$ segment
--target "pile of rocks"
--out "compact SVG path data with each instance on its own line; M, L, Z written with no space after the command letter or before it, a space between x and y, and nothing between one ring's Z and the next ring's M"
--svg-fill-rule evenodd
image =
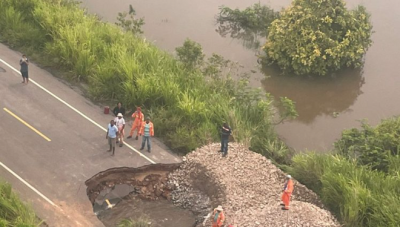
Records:
M201 215L205 215L218 205L223 205L226 216L226 224L232 224L236 227L271 226L340 226L333 216L327 211L323 209L322 204L315 193L295 181L295 187L289 212L281 210L280 201L282 191L285 180L285 174L262 155L253 152L238 144L229 144L229 155L223 158L219 152L220 144L212 144L198 149L184 157L184 163L169 175L169 186L173 188L172 201Z

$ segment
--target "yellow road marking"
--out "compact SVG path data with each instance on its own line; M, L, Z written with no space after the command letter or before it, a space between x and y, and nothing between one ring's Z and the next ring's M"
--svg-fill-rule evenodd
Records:
M29 124L20 118L16 115L6 108L4 108L2 109L11 115L22 123L29 128L35 132L46 140L50 142L51 140L39 131Z
M101 129L106 132L108 130L96 122L72 106L68 103L57 96L48 90L32 79L30 77L29 81L37 86L45 92L47 93L77 113ZM127 147L134 151L139 155L150 162L150 163L155 164L156 162L146 156L136 149L127 143L125 141L124 143L126 146ZM18 74L21 75L20 71L16 69L12 66L3 60L1 58L0 61L1 62L10 68Z

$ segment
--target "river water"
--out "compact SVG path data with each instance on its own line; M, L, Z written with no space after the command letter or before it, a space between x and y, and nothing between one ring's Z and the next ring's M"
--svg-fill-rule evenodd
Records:
M270 68L260 70L257 64L256 50L246 48L242 41L228 37L223 37L216 31L217 27L215 19L221 5L243 9L260 1L258 0L140 0L81 0L83 5L89 12L97 14L105 20L115 22L118 12L127 11L131 3L138 16L145 18L144 37L166 51L173 52L176 47L181 46L185 39L189 38L201 44L206 54L217 53L230 60L239 62L247 71L256 70L251 75L251 85L255 87L261 87L276 97L285 96L295 101L299 115L298 119L276 126L277 131L287 144L297 150L312 150L325 151L332 148L332 143L339 138L344 129L360 126L359 120L366 119L373 125L379 123L381 119L400 114L400 78L398 70L400 47L400 0L379 1L375 0L346 0L348 8L353 8L360 4L364 5L371 14L371 19L374 27L373 42L365 57L365 64L362 70L345 70L336 74L335 78L319 79L306 79L277 76L278 71ZM291 0L260 0L261 4L266 4L277 10L290 4ZM265 74L271 76L266 79Z

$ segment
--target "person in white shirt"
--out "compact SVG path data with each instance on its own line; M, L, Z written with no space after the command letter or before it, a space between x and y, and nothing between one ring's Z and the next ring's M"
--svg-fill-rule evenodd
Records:
M119 143L119 147L122 147L123 145L124 131L125 125L125 121L123 117L122 113L118 113L118 114L114 121L118 129L118 136L117 143Z

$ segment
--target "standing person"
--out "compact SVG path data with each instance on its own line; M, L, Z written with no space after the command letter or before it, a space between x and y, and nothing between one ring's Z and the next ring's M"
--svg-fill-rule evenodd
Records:
M112 150L112 155L116 154L115 153L115 149L116 141L118 134L118 129L115 125L114 119L113 121L112 119L108 125L106 136L106 139L108 139L108 144L109 142L110 149L106 151L111 152Z
M140 129L139 134L141 137L143 134L142 144L140 150L143 150L147 140L147 144L148 152L151 152L151 142L150 137L154 136L154 129L152 121L151 123L149 117L147 117L145 122L143 122Z
M123 117L122 113L118 113L117 116L114 121L119 131L118 136L117 143L119 143L119 147L122 147L123 145L124 131L125 125L125 121Z
M225 219L225 217L222 206L220 205L216 208L215 208L211 217L212 219L212 227L219 227L223 226Z
M123 107L121 102L118 102L117 106L113 109L114 116L117 116L118 113L121 113L124 117L125 113L125 108Z
M141 128L142 124L144 120L144 115L141 110L141 107L137 107L137 110L132 114L132 118L134 118L134 121L131 128L129 136L126 138L132 138L134 132L137 128L137 131L135 139L138 140L138 135Z
M284 187L282 196L281 198L283 202L284 207L282 207L282 210L289 210L289 206L290 198L292 194L294 187L293 182L291 178L291 175L287 175L286 178L287 178L287 182L286 182Z
M229 138L232 132L232 131L228 124L226 123L224 123L221 129L221 150L219 151L223 152L223 155L221 156L225 157L227 154L228 150L228 146Z
M25 83L26 81L27 85L29 81L28 70L29 60L27 58L25 54L24 54L20 60L20 64L21 68L20 70L22 77L23 80L22 83Z

